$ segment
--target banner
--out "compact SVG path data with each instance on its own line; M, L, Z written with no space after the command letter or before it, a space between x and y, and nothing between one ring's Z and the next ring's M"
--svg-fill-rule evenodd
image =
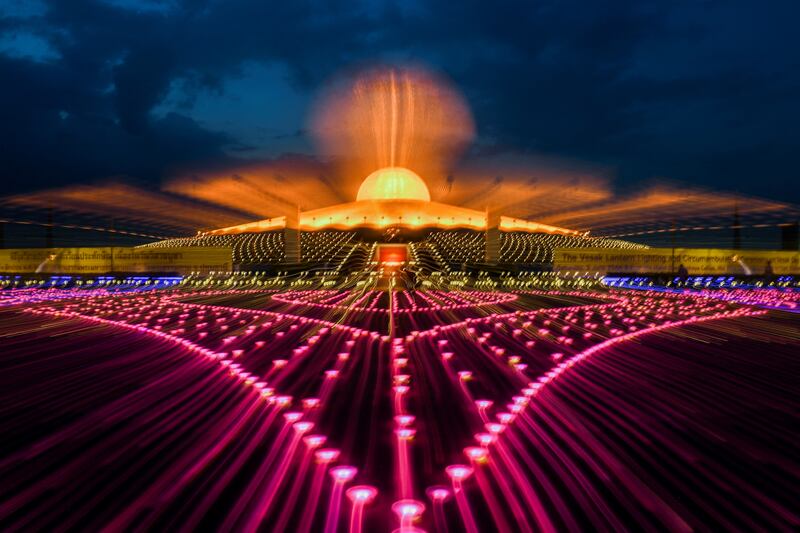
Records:
M673 248L658 248L627 250L623 249L593 248L580 248L570 249L564 248L554 250L554 270L561 272L569 271L609 273L676 273L681 263L691 275L763 275L766 271L769 260L775 275L791 274L800 274L800 252L778 251Z
M232 269L232 251L230 247L169 247L147 248L125 247L93 247L91 248L54 248L10 249L0 250L0 272L12 274L33 273L66 274L145 273L173 273L186 274L193 272L228 271Z

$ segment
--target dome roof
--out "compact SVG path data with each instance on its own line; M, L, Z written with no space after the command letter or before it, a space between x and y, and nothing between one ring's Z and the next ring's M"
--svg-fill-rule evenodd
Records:
M430 194L425 183L419 175L408 169L401 167L387 167L378 170L369 175L360 186L357 196L357 201L368 200L386 200L397 199L431 201Z

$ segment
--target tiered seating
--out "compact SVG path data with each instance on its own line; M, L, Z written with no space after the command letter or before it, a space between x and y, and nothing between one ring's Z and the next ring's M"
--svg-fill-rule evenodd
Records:
M271 232L255 233L238 235L233 246L233 264L270 264L283 262L284 256L284 245L283 234L280 230Z
M234 235L212 235L169 239L144 245L144 247L183 247L200 246L209 247L220 246L232 248L232 260L234 264L241 265L273 264L283 262L285 255L284 237L282 230L257 233L246 233ZM300 233L302 256L302 261L310 263L329 263L343 260L350 250L355 234L351 232L335 231L319 231Z
M331 262L337 258L342 259L350 249L349 245L355 237L355 233L340 231L317 231L315 232L302 232L300 237L301 239L301 245L302 261L307 262Z
M346 254L341 262L335 268L335 273L348 273L366 270L375 253L376 244L356 243L358 244L352 244L349 250Z
M646 248L645 246L618 239L596 238L555 234L516 232L503 232L501 238L500 263L525 264L534 264L551 263L553 259L553 249L558 248L581 248L590 247L628 249ZM481 232L465 230L455 230L451 231L432 231L425 243L434 255L438 251L440 261L452 265L481 263L485 261L485 235Z
M175 238L158 241L139 246L141 248L183 247L222 247L233 246L235 240L238 235L209 235L205 236L200 236L180 238Z
M454 230L452 231L435 231L430 234L428 240L433 243L440 253L445 262L452 263L475 263L484 261L485 253L485 233L466 230Z
M283 233L278 231L259 233L246 233L234 235L211 235L169 239L147 244L141 247L161 248L166 247L232 247L232 263L237 264L266 264L279 263L283 261L284 251Z
M526 264L549 263L553 261L553 251L557 248L585 248L590 247L624 249L639 249L646 248L646 246L626 241L614 239L571 236L554 234L509 232L501 234L500 263L509 263Z
M423 241L421 242L414 242L410 243L411 255L415 263L417 270L422 273L429 274L435 272L449 271L449 268L434 244L430 241Z
M463 265L485 263L485 234L477 231L464 230L432 231L425 240L411 244L411 252L419 270L431 272L457 270ZM539 233L505 232L501 234L500 263L533 265L552 263L554 248L581 248L592 247L618 249L641 249L645 246L623 240ZM148 244L143 247L187 247L191 246L214 247L232 247L232 262L236 265L282 264L286 255L283 230L258 233L247 233L235 235L214 235L169 239ZM344 231L300 232L302 263L341 269L346 265L348 270L369 261L370 256L358 248L357 233Z

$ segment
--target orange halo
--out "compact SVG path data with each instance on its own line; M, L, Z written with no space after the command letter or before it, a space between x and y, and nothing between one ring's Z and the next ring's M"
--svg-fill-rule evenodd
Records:
M311 113L309 127L323 156L331 161L338 173L356 187L355 181L379 168L392 167L412 168L429 179L442 180L453 166L454 162L475 136L475 127L467 102L444 77L420 67L382 67L378 66L355 73L343 73L332 80L322 92Z

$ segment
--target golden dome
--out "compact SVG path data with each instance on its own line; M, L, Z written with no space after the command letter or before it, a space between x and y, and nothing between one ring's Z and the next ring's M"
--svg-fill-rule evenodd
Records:
M430 201L430 193L425 183L419 175L408 169L401 167L387 167L378 170L369 175L360 186L357 196L357 201L368 200L387 200L396 199Z

